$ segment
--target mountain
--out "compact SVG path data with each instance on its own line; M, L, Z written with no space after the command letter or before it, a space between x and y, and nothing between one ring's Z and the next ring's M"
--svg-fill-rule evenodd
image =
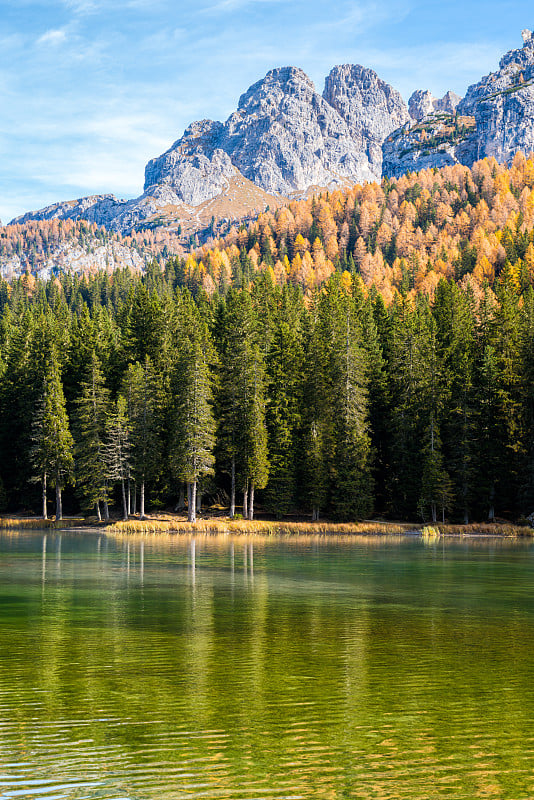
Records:
M519 150L528 153L534 151L534 37L529 29L522 31L523 47L504 54L497 71L486 76L470 87L462 100L450 93L440 100L435 100L428 91L416 91L409 100L409 111L415 123L400 129L387 139L383 144L384 176L398 176L410 171L416 171L430 166L437 167L459 163L470 166L478 159L493 155L500 163L510 162Z
M148 264L156 260L162 264L171 256L182 251L177 246L176 239L163 230L151 231L126 237L98 226L94 221L52 218L58 207L51 207L50 218L0 227L0 277L10 280L29 272L46 280L59 272L83 274L90 274L102 271L112 272L117 269L127 269L131 272L143 272ZM90 215L95 205L106 202L106 198L86 198L88 203L71 206L79 211Z
M43 219L85 219L123 234L163 226L188 246L195 232L223 234L233 220L245 220L269 208L275 208L292 199L325 189L333 190L427 168L449 166L460 163L469 166L483 156L493 156L500 162L510 161L518 150L534 151L534 38L529 30L523 30L523 47L505 54L497 70L469 88L464 99L450 91L438 100L427 90L416 90L406 105L400 94L369 68L347 64L334 67L326 79L323 94L319 94L310 78L296 66L273 69L239 98L238 107L225 122L208 120L194 121L171 147L146 165L143 195L133 200L118 200L114 195L100 195L56 204L13 220L18 223Z
M224 123L208 120L193 122L167 152L146 164L144 193L136 200L122 201L112 195L96 196L54 205L19 217L14 222L54 218L87 219L124 233L136 228L164 222L189 232L208 224L212 217L234 219L278 205L296 194L301 195L316 188L335 188L380 179L382 160L381 145L387 135L409 120L408 110L400 94L369 69L360 66L344 65L333 68L326 80L323 96L317 92L312 81L302 70L292 67L275 68L240 97L237 109Z

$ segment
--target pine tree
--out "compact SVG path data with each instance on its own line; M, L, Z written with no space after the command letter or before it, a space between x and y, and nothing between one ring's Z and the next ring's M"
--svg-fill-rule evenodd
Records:
M33 443L30 455L32 463L42 484L42 498L43 518L47 519L47 484L49 479L52 486L56 487L56 520L62 520L62 489L67 482L72 483L74 478L73 440L70 431L64 395L57 360L54 354L52 354L44 381L41 395L35 413L32 426L32 435Z
M108 473L106 453L106 425L109 412L109 391L105 385L100 362L93 351L85 376L80 385L81 392L76 401L76 426L75 430L77 481L84 508L95 508L98 520L101 519L100 503L103 503L105 520L109 519L108 502Z
M113 409L106 419L106 430L105 455L107 476L110 482L120 482L123 513L123 519L127 521L129 511L126 494L126 483L130 470L130 434L129 421L127 415L127 404L125 398L120 394Z
M268 433L268 445L270 465L269 479L264 495L267 508L278 516L285 515L296 500L296 478L298 433L301 421L302 393L302 372L304 367L303 336L301 320L302 312L300 298L293 290L284 289L276 310L267 361L267 385L269 402L266 411L266 422Z
M333 458L331 464L332 484L332 506L335 516L342 519L361 518L371 513L373 500L373 483L371 469L371 451L368 424L368 398L367 391L368 371L367 354L362 345L359 327L356 320L353 299L334 283L331 288L331 293L324 298L322 304L324 311L328 316L327 323L330 345L330 360L329 369L334 416L333 420L334 440Z
M267 449L267 434L265 418L265 361L258 343L255 314L249 293L231 291L228 297L225 319L224 341L221 350L221 391L219 401L222 410L219 432L221 447L230 465L231 485L230 516L234 514L236 485L238 481L243 491L243 516L253 519L255 490L265 488L268 479L269 465Z
M155 370L148 355L142 365L138 362L129 366L123 381L123 394L126 399L130 433L130 453L131 475L139 487L140 499L140 519L145 517L145 492L147 483L155 482L161 470L163 453L162 441L163 388L161 384L161 374ZM131 511L130 495L132 490L128 484L128 506Z
M333 431L330 397L330 387L328 381L328 363L327 332L324 328L324 321L319 312L320 298L318 292L313 298L306 330L307 345L305 351L303 385L302 425L300 435L300 487L305 504L311 509L312 521L318 520L327 503L329 487L329 462L332 449Z
M174 403L171 434L170 457L171 470L175 478L186 483L188 490L188 520L192 522L196 521L196 501L197 485L200 478L213 472L215 435L215 423L212 411L213 394L210 364L213 358L213 351L206 326L193 318L193 322L180 346L180 354L175 370L174 381Z

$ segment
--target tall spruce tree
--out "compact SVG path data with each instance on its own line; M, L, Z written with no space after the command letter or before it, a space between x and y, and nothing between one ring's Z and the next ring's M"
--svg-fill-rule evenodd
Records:
M44 380L42 390L33 419L32 430L33 443L30 453L32 464L36 471L36 478L42 483L42 509L43 519L47 519L47 482L56 488L56 520L62 520L62 489L66 483L71 483L74 479L73 439L70 430L62 384L56 356L52 353Z
M213 360L213 350L207 328L198 318L197 314L191 314L190 324L180 346L180 353L173 378L173 388L174 400L172 416L170 451L169 456L172 473L177 480L186 482L188 491L188 520L192 522L196 521L197 489L198 482L202 477L213 472L215 436L215 423L212 411L213 398L211 364Z
M123 380L123 393L126 400L130 434L130 459L131 469L128 478L133 477L136 486L139 486L140 510L140 519L145 517L145 497L147 484L154 483L161 471L163 452L162 443L164 398L160 372L156 371L150 358L147 355L143 364L137 362L129 366ZM128 506L131 511L131 488L128 484Z
M105 520L109 519L108 501L109 497L109 489L108 466L106 454L106 426L109 413L109 391L105 384L100 363L94 351L93 351L83 380L80 385L80 396L76 399L75 440L77 483L82 503L86 509L94 508L99 521L101 517L100 503L103 504Z
M267 450L267 433L265 417L265 360L258 342L255 314L249 291L236 292L232 290L228 296L225 318L224 344L221 350L221 391L220 404L222 411L220 426L220 442L230 464L231 484L230 514L235 508L235 498L236 484L240 484L243 494L243 516L253 519L255 490L266 487L269 471L269 462Z
M329 368L333 417L334 445L330 467L332 478L332 509L335 516L342 519L361 518L371 513L373 502L373 482L371 468L371 453L368 420L368 396L367 392L368 374L367 353L362 345L360 328L357 322L353 299L343 288L334 283L329 294L323 297L321 305L326 318L330 349Z
M106 420L106 429L105 452L107 477L110 482L116 482L120 483L123 515L123 519L127 520L129 511L126 492L126 483L130 470L130 430L127 412L127 401L120 394Z

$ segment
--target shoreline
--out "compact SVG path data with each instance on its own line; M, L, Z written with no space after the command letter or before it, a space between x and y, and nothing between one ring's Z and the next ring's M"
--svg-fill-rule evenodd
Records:
M227 517L202 518L191 524L181 515L152 515L143 520L133 518L127 521L120 520L98 523L96 519L66 518L57 522L53 518L48 520L32 517L0 517L0 527L9 530L52 530L77 533L97 533L109 535L143 535L147 536L170 535L212 534L242 536L289 536L293 537L315 535L326 536L401 536L410 535L419 536L430 542L445 538L485 537L506 538L523 538L534 537L534 529L509 523L475 523L466 525L438 524L433 525L407 522L368 521L347 523L301 521L249 520L233 520Z

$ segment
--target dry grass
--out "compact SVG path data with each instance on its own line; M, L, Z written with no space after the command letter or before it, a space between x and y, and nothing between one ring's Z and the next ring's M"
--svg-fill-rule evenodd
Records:
M509 523L474 523L466 525L459 525L439 524L436 526L442 536L487 536L510 537L523 537L534 536L534 529L526 526L520 526Z
M203 519L191 524L182 518L164 516L141 520L135 519L113 523L106 528L108 532L125 534L192 533L243 535L299 535L312 533L318 535L364 535L387 534L402 534L414 529L413 525L401 523L366 522L344 523L316 522L282 522L258 520L232 520L228 518Z
M54 519L49 519L45 520L41 518L14 518L0 518L0 528L9 529L60 529L72 527L83 527L87 522L81 518L67 518L57 521Z

